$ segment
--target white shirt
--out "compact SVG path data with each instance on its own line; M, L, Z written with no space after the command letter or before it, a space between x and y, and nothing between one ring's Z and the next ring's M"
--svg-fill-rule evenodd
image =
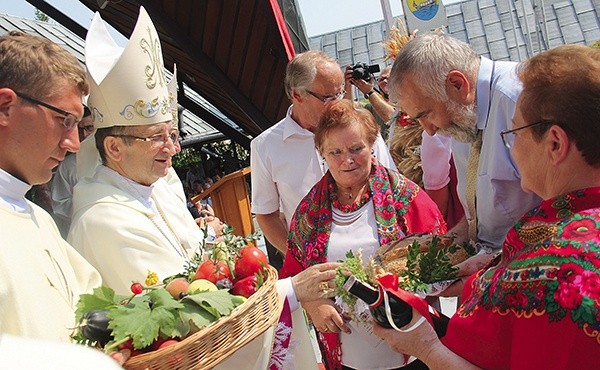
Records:
M183 201L171 185L161 178L149 187L135 183L105 166L99 165L96 170L94 178L82 178L74 188L73 209L73 219L68 238L69 242L101 273L104 283L112 288L119 294L127 294L132 281L144 281L149 270L156 272L160 279L182 272L186 261L196 252L202 240L202 234Z
M0 332L14 335L40 339L69 341L71 332L75 324L75 305L80 294L87 293L101 284L100 275L69 245L62 239L54 222L49 214L38 206L27 201L24 196L30 186L4 171L0 171Z
M87 370L115 370L122 369L115 360L97 349L78 344L34 339L15 336L0 333L0 369L33 369L56 370L79 370L83 368Z
M332 207L332 217L331 232L328 244L327 257L328 261L345 261L347 251L351 249L355 255L358 249L362 249L362 262L366 264L375 251L379 248L379 244L373 203L372 199L355 212L344 213ZM342 363L347 366L357 369L394 369L404 363L403 355L392 350L384 340L372 334L372 324L353 321L347 323L351 328L352 334L341 333Z
M252 140L251 144L252 192L252 212L256 214L270 214L278 210L284 213L287 225L290 222L299 202L322 177L328 169L324 159L319 155L314 143L314 134L303 128L291 117L293 106L290 106L285 118ZM392 158L380 135L373 146L375 156L383 166L397 170Z
M0 168L0 206L1 206L7 209L22 213L29 212L31 208L24 195L32 188L29 184L25 183L11 175Z

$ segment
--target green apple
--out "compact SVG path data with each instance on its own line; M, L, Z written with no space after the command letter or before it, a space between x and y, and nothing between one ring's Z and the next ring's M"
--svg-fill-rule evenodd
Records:
M198 279L196 280L195 280L189 285L188 290L188 294L193 294L201 292L211 292L216 291L218 290L217 286L210 281L205 279Z

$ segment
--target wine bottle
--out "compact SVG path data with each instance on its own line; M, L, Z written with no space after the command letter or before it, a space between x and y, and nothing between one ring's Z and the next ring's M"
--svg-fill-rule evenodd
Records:
M412 319L412 306L389 291L384 292L385 288L381 286L377 289L359 280L351 274L343 287L351 294L362 300L369 305L370 312L377 323L386 328L394 328L390 322L391 318L395 327L401 328L407 325ZM449 319L429 305L429 311L434 324L434 328L439 338L445 335ZM385 302L386 298L389 304L390 314L389 317L386 312Z

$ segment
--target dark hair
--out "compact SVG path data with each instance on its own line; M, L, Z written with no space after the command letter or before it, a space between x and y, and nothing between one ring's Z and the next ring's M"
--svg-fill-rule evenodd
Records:
M106 154L104 146L104 142L106 137L113 135L127 134L127 126L112 126L114 127L98 128L95 133L95 141L96 147L99 153L102 163L106 165ZM122 138L126 145L131 145L132 139L125 137Z
M600 50L580 45L564 45L539 54L524 62L518 68L518 75L523 85L521 96L522 115L528 124L544 120L551 121L562 128L574 142L577 148L582 154L588 164L594 167L600 167L600 147L597 142L600 135ZM531 128L534 138L540 140L552 125L538 125Z
M366 141L372 146L375 142L379 132L379 128L372 114L364 108L358 106L353 102L347 99L342 99L330 103L326 108L322 116L319 124L315 131L315 138L314 136L315 145L320 153L326 136L333 130L341 128L345 128L357 123L362 127Z

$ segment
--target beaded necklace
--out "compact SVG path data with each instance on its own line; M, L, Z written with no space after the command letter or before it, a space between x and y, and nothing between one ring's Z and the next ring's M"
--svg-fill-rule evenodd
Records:
M333 207L345 213L355 212L363 206L370 200L371 196L371 191L368 185L365 186L365 190L358 200L351 204L343 205L340 202L337 194L337 190L333 182L329 184L329 189L330 199Z

